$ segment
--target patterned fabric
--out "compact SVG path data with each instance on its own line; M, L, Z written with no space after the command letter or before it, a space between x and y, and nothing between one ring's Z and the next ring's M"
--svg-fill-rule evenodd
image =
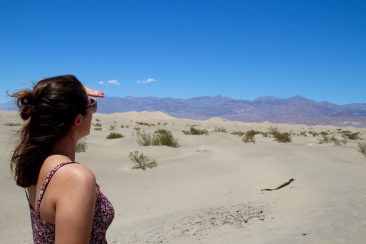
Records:
M50 171L47 176L40 190L38 199L34 208L29 204L32 225L34 243L39 244L51 243L55 243L55 225L47 222L40 217L39 209L41 201L43 197L45 191L52 177L57 170L61 167L65 165L78 162L65 161L59 164ZM114 217L114 211L113 207L104 194L100 190L99 184L96 184L97 198L95 208L95 212L93 220L91 236L90 243L94 244L95 243L102 244L107 243L106 238L106 232ZM26 195L29 202L29 198L26 191Z

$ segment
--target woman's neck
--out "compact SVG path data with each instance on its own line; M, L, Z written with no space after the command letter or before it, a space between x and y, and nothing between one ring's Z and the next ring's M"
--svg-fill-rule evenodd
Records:
M71 159L70 160L74 161L75 159L75 154L76 140L69 134L57 142L55 143L50 152L50 156L53 155L62 155L67 157Z

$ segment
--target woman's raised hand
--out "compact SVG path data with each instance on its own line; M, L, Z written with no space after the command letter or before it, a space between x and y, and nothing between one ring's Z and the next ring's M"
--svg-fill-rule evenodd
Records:
M103 98L104 98L104 93L100 91L96 90L93 90L84 85L84 88L88 96Z

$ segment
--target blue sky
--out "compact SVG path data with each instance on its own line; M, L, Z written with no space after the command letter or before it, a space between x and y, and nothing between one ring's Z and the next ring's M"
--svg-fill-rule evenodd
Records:
M296 1L266 0L259 1L207 0L184 0L78 1L32 1L0 0L0 102L9 101L4 92L30 87L29 82L60 74L74 74L86 85L104 91L107 96L147 96L188 98L198 96L225 96L240 99L254 99L260 96L290 97L297 94L320 102L325 100L339 104L366 102L366 1L338 0L325 1L317 0Z

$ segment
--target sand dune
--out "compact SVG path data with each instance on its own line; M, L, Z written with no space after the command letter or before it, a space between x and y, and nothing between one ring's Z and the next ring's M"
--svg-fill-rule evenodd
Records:
M130 112L107 115L97 113L93 118L93 124L98 119L102 125L102 131L91 130L91 134L86 138L87 152L77 153L76 159L92 169L102 190L114 205L116 216L107 234L109 243L366 243L366 211L364 207L366 200L366 157L357 151L357 144L366 139L366 130L348 127L342 130L359 131L364 139L350 140L345 145L335 146L331 143L318 144L318 137L310 136L309 131L334 133L338 138L337 127L278 124L268 123L247 123L216 118L205 120L178 119L160 112ZM14 146L16 132L21 126L10 126L6 123L20 123L16 113L0 111L0 145L3 155L0 166L1 194L3 198L0 209L1 217L0 240L4 243L32 243L30 219L24 191L15 186L9 171L9 155ZM178 140L180 147L176 148L164 146L142 146L137 143L135 126L147 132L152 132L159 128L169 129ZM237 131L245 132L251 129L266 131L270 126L292 133L292 143L279 143L269 136L255 135L256 143L243 143L240 137L231 133ZM127 155L135 149L157 160L157 167L145 171L132 168L133 164ZM209 130L209 135L184 135L181 130L186 130L191 126ZM124 135L121 139L106 140L107 135L116 120L116 131ZM296 179L288 185L276 191L260 191L264 188L275 188L291 178ZM214 132L217 127L224 127L227 132ZM135 122L143 122L150 125L142 125ZM307 136L298 135L306 131Z

